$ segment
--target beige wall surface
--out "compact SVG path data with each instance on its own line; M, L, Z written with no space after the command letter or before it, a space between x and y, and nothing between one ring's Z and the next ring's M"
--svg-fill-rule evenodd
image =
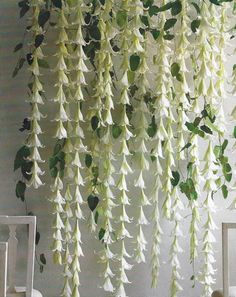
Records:
M25 134L18 131L23 119L28 116L28 110L26 88L28 74L25 67L16 78L12 80L11 75L17 60L18 55L13 53L14 46L21 40L25 23L18 16L17 0L0 0L0 7L0 198L0 214L19 215L25 215L25 205L15 197L15 183L21 175L13 172L13 163L16 152L23 142ZM50 249L51 241L51 206L48 200L50 177L46 175L45 180L47 185L37 191L27 190L27 207L37 215L39 228L41 235L41 240L37 249L37 253L45 253L47 258L47 264L43 273L41 274L36 264L35 288L40 289L45 297L58 297L62 286L62 279L59 275L60 269L52 264ZM168 262L168 254L171 230L171 224L163 221L164 236L162 246L162 264L158 290L150 290L150 242L148 247L147 258L147 264L136 265L134 269L128 274L132 284L127 286L127 292L129 297L169 297L168 291L170 275L170 266ZM83 243L85 256L81 261L81 297L102 297L107 296L102 290L98 288L100 268L97 264L97 257L93 250L98 251L101 247L97 239L91 236L84 221L82 225ZM180 244L185 251L180 257L182 268L181 272L184 278L182 282L184 290L181 297L199 297L201 290L199 283L192 289L190 280L192 269L189 259L188 248L189 242L187 218L181 227L184 231L185 236ZM223 201L220 193L215 200L219 208L215 216L217 226L221 228L221 221L231 221L236 222L236 214L225 209L236 196L236 192L231 192L227 201ZM44 159L48 159L52 150L52 124L50 123L52 106L47 102L47 110L43 109L48 116L48 120L42 122L43 129L46 133L41 137L46 147L43 154ZM221 234L220 229L216 233L217 242L215 246L217 259L216 266L217 270L216 275L217 285L221 287ZM22 273L25 269L24 256L24 243L21 243L20 248L17 278L20 283L25 277ZM236 237L232 234L232 266L232 282L236 283L236 276L233 280L236 273L235 257ZM227 118L236 102L230 95L226 99L225 107ZM231 68L232 64L236 63L235 56L227 55L227 68ZM20 242L26 242L26 232L22 229L19 235ZM151 243L151 226L144 229L146 236ZM201 268L201 253L196 264L196 273ZM47 91L47 101L54 95L52 87ZM4 232L0 232L0 241L4 238ZM53 82L49 78L48 85L53 86ZM150 176L146 176L147 180L153 175L150 170ZM229 48L227 53L232 53L233 49ZM230 154L234 161L234 151ZM128 249L132 251L132 241ZM131 231L135 230L135 226L131 226ZM232 129L232 124L228 124L229 129ZM191 214L186 210L186 216ZM200 229L200 241L202 238Z

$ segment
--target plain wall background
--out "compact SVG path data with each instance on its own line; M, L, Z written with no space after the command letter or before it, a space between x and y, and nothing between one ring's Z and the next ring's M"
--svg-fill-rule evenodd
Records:
M25 205L15 197L15 186L19 173L13 173L13 163L16 151L20 148L25 138L25 134L18 131L23 119L28 116L28 110L26 88L28 74L25 66L15 79L10 78L19 54L13 54L14 46L21 41L25 24L18 16L19 12L16 0L2 0L0 4L0 194L0 214L19 215L25 215ZM37 249L38 253L45 253L48 261L43 273L39 274L39 268L36 263L35 288L40 289L45 297L55 297L59 295L63 280L59 276L60 268L52 264L50 251L51 237L51 206L48 200L49 187L48 185L37 190L27 190L28 209L34 212L37 216L41 239L40 243ZM170 273L170 266L168 262L168 256L171 227L170 223L163 221L162 223L165 234L162 246L162 266L160 274L159 286L157 290L150 289L150 258L151 226L144 229L149 242L146 265L137 265L128 275L133 284L127 286L127 292L130 297L168 297L168 293ZM96 264L98 259L94 251L101 249L101 245L87 229L86 222L82 222L82 231L85 257L81 259L81 297L101 297L106 296L103 290L98 290L100 266ZM180 256L181 262L183 279L182 283L184 290L180 295L184 297L198 297L202 293L199 284L192 290L190 280L192 269L189 263L189 240L187 219L181 226L186 236L181 242L182 248L186 251ZM230 194L228 200L224 201L220 194L215 198L219 209L214 219L220 229L222 221L229 221L236 222L236 214L225 209L236 196L236 192ZM48 159L52 150L53 143L48 135L53 135L52 126L48 120L42 122L43 129L46 133L42 136L42 140L46 147L43 154L44 159ZM24 279L23 272L25 268L24 259L25 253L23 247L26 240L26 231L19 232L20 239L19 266L17 277L19 281ZM216 234L217 242L215 246L216 252L217 286L221 286L221 230L217 230ZM232 260L231 264L232 276L236 274L235 252L236 248L236 232L231 237L231 252ZM225 111L228 116L236 102L229 94L225 101ZM232 64L236 63L235 56L227 55L227 66L231 73ZM51 120L51 104L47 102L47 115ZM196 264L196 273L201 268L201 254ZM48 99L54 95L51 88L47 94ZM50 178L46 175L45 180L49 185ZM0 240L4 238L5 233L0 233ZM235 152L231 152L231 156L233 161ZM232 53L233 49L229 48L227 53ZM151 178L152 172L150 172L150 176L146 176L147 179ZM236 283L236 278L232 278L232 282ZM232 130L232 123L228 127ZM129 245L130 252L133 245ZM135 226L131 226L131 232ZM190 214L188 209L186 215Z

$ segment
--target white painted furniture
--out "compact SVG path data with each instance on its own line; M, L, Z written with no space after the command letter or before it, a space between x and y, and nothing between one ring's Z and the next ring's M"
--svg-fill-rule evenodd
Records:
M212 293L212 297L236 297L236 286L230 286L229 281L229 257L228 238L228 230L231 229L236 229L236 223L222 223L222 263L223 273L222 271L223 277L223 289L215 291Z
M6 293L7 275L7 268L8 250L8 243L4 242L0 242L0 296L2 297L6 297Z
M0 270L2 274L0 288L1 297L42 297L42 294L38 291L33 289L34 268L35 246L36 224L36 216L0 216L0 225L7 225L9 229L9 237L8 242L2 245L3 253L3 257L0 258ZM26 287L15 287L15 276L16 268L17 250L18 240L16 236L16 230L18 225L28 225L28 243L27 268L27 272ZM8 275L8 285L6 288L6 283L7 273ZM7 257L8 259L8 268L7 265Z

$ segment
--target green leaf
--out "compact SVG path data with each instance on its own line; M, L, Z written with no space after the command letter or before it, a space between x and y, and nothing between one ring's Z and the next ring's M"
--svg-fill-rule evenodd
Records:
M228 144L228 140L226 139L225 139L222 145L222 148L223 152L224 152Z
M214 148L214 150L213 150L215 155L217 159L220 158L221 154L222 156L222 146L218 145L217 144Z
M121 12L121 10L117 12L116 17L116 21L118 25L120 28L124 27L127 23L128 18L127 16L127 12L123 10Z
M122 132L122 128L116 124L115 123L112 127L112 134L114 139L116 139L120 136Z
M16 194L17 198L19 198L23 201L25 200L25 196L26 184L24 182L20 181L19 180L16 186Z
M200 15L201 11L200 8L197 3L193 2L190 3L194 6L194 7L198 15L199 13Z
M93 159L91 155L90 154L86 154L85 157L85 164L87 168L91 168L90 167L92 164Z
M130 65L131 71L136 71L138 69L140 62L140 57L137 55L132 55L130 58Z
M42 254L44 253L40 254L40 260L43 265L46 265L46 259L44 254Z
M177 186L179 182L180 179L180 175L178 171L172 171L172 174L173 178L171 179L171 183L173 187Z
M224 199L226 199L228 196L228 189L226 185L224 183L224 186L223 184L221 188Z
M172 63L171 68L171 73L173 77L177 76L178 73L179 75L180 67L178 63Z
M149 7L149 8L148 12L150 16L151 17L158 14L159 10L160 11L158 7L156 6L153 6Z
M191 145L191 143L187 143L181 150L182 151L189 148Z
M158 12L162 12L168 10L172 8L175 2L170 2L162 6L158 9Z
M205 125L203 125L199 128L201 128L201 130L208 134L213 134L212 130L207 126Z
M187 178L185 182L181 182L180 185L180 189L182 193L184 193L189 200L196 200L198 197L194 184L193 180L191 178Z
M171 18L167 20L166 21L164 25L164 31L166 31L172 28L176 24L177 20L176 18Z
M35 41L35 47L37 48L42 44L44 39L44 35L42 34L38 34L37 36L36 34Z
M14 51L15 52L16 52L20 50L21 48L22 50L23 44L24 43L19 43L15 46Z
M234 128L233 135L235 139L236 137L236 125Z
M14 162L14 171L21 167L23 163L26 163L26 158L29 157L30 153L30 149L26 146L21 147L18 151L17 151Z
M134 72L129 70L128 73L128 80L129 84L132 84L134 81L135 77L135 73Z
M101 228L99 231L98 237L100 241L102 240L105 234L105 229Z
M52 0L52 4L57 8L61 9L62 7L62 1L60 0Z
M26 60L25 58L20 58L17 63L17 64L14 69L12 76L13 78L16 77L16 76L21 68L22 68Z
M54 167L50 170L50 174L52 178L56 178L58 174L58 169L55 167Z
M18 4L20 8L21 6L20 13L20 18L24 17L24 15L28 12L30 8L29 3L27 0L23 1L20 1Z
M178 15L182 10L182 6L181 1L175 1L175 2L172 7L171 10L171 14L174 16Z
M147 27L149 27L150 26L148 17L143 15L142 15L140 19L141 19L142 23Z
M201 21L202 20L197 19L195 21L194 19L191 23L191 29L193 33L196 33L198 28L199 28Z
M157 131L157 125L155 120L155 116L153 116L152 119L151 123L148 128L147 131L147 132L149 136L149 137L153 138L155 135Z
M152 29L151 32L152 35L155 40L157 40L157 39L160 35L160 30L154 29Z
M44 27L44 26L49 19L50 19L50 11L43 9L39 12L38 20L38 24L40 27Z
M92 195L89 195L87 199L88 205L91 211L93 212L96 208L99 202L99 198L98 197L91 194Z
M21 168L22 175L29 181L31 178L32 174L30 174L31 170L32 170L33 162L29 161L31 162L28 161L24 163L22 163Z
M99 123L99 120L97 116L93 116L91 119L91 125L94 132L98 127Z
M37 246L40 240L41 235L40 234L37 230L36 232L35 241L35 243Z
M166 34L162 37L166 40L170 40L174 39L175 36L172 34Z
M43 273L44 267L43 265L40 265L40 273Z

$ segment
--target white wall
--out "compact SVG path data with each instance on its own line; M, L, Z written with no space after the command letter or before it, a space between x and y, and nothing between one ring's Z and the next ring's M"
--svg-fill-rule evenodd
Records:
M16 44L21 41L24 25L24 21L19 21L18 14L17 1L2 0L0 4L0 106L0 185L1 193L0 214L21 215L25 213L24 204L15 198L15 184L19 176L13 172L13 162L16 151L22 144L24 140L24 134L18 131L23 118L28 117L27 103L25 103L26 96L26 84L29 74L24 70L14 79L10 78L17 59L17 54L13 54L13 49ZM59 276L59 268L52 264L50 251L51 237L51 226L50 205L47 201L49 190L47 185L38 191L27 191L27 197L28 209L37 214L39 227L42 237L38 248L38 253L45 252L48 261L44 273L40 274L36 264L35 288L41 289L45 297L57 297L62 285L62 280ZM128 286L127 292L130 297L168 297L170 270L168 262L168 253L170 237L170 227L168 222L163 222L164 235L162 249L162 264L159 287L156 291L150 289L150 246L149 244L147 265L137 265L129 274L132 284ZM102 290L98 290L99 276L99 268L94 250L99 250L101 247L98 241L90 235L84 221L82 228L85 258L81 259L81 297L102 297L107 295ZM186 220L182 226L185 236L181 244L185 251L181 257L184 293L182 293L182 297L200 297L200 289L199 284L192 290L190 279L192 274L188 250L188 225ZM220 229L222 221L236 221L236 214L224 209L236 195L236 193L230 193L230 197L225 202L219 193L216 199L219 209L215 217L216 223ZM218 285L221 286L221 235L219 229L216 233L217 242L216 247L216 255L217 261L216 266L218 270L216 276ZM44 158L48 160L52 147L51 138L45 136L52 133L51 124L45 121L42 128L46 132L42 139L47 148L44 152ZM235 100L229 95L224 104L227 116L235 104ZM24 253L21 251L19 263L21 272L25 266L23 259ZM232 64L236 63L235 57L228 56L227 65L231 68ZM146 237L151 240L151 226L145 229ZM236 274L235 256L232 261L232 276ZM196 273L201 266L199 254L196 269ZM26 240L25 232L20 234L22 241ZM47 116L51 119L50 109L47 108ZM18 273L16 277L20 280L24 277ZM232 245L236 249L235 236ZM46 97L52 96L52 89ZM234 152L230 155L234 159ZM227 51L232 53L232 48ZM51 178L46 177L46 182ZM0 235L0 241L4 236ZM132 245L130 245L130 251L132 251ZM236 276L233 281L236 283Z

